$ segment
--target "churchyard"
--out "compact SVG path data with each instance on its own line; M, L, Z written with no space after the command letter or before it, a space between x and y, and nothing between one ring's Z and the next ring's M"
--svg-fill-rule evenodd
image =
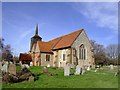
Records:
M23 82L20 76L19 79L21 80L20 82L8 83L3 83L2 86L4 88L118 88L118 75L115 73L119 70L118 69L115 65L114 68L111 64L111 66L104 66L100 68L94 69L89 69L89 68L81 70L80 68L82 67L78 66L74 67L67 66L63 68L48 67L36 66L30 66L32 67L27 66L28 70L32 73L29 77L28 80L25 80L24 78ZM8 72L16 75L17 73L14 71L12 70L15 70L15 68L10 68L9 67ZM24 66L22 66L16 65L16 69L17 72L21 70ZM35 80L36 76L38 78ZM14 67L13 63L11 66L13 65L13 67Z

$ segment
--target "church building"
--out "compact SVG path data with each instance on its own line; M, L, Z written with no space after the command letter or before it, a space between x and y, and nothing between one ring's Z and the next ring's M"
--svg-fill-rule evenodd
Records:
M86 34L84 29L81 29L62 36L54 39L47 42L42 41L42 36L41 38L38 34L38 25L37 23L36 28L35 34L31 39L29 55L31 55L32 62L34 66L46 66L48 65L54 67L63 67L67 64L71 64L83 66L88 66L86 65L91 64L92 68L94 65L94 59L93 52L93 48Z

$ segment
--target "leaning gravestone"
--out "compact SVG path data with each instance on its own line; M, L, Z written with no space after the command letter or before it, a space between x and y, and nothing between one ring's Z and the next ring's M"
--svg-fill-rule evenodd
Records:
M34 76L29 76L29 81L34 81Z
M16 75L16 65L12 64L10 64L8 70L9 73L15 75Z
M28 70L30 68L28 64L24 64L24 65Z
M69 66L65 66L64 69L64 76L69 76L70 74L70 67Z

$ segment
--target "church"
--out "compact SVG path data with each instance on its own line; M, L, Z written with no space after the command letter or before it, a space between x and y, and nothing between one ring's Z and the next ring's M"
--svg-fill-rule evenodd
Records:
M87 66L89 63L93 68L94 64L94 61L93 48L89 40L89 39L86 34L84 29L81 29L62 36L54 39L47 42L42 41L42 36L41 38L38 34L38 25L37 23L36 28L35 35L31 38L30 49L28 54L20 54L20 62L21 60L23 64L24 63L30 64L30 62L32 62L34 66L46 66L48 65L52 67L63 67L67 64L71 64L83 66Z

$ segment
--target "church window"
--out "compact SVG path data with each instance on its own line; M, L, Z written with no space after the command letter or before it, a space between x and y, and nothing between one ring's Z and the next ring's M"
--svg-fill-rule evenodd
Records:
M65 54L63 54L63 61L65 61Z
M50 55L46 55L46 61L50 61Z
M84 60L86 59L86 50L83 44L79 47L79 59Z

